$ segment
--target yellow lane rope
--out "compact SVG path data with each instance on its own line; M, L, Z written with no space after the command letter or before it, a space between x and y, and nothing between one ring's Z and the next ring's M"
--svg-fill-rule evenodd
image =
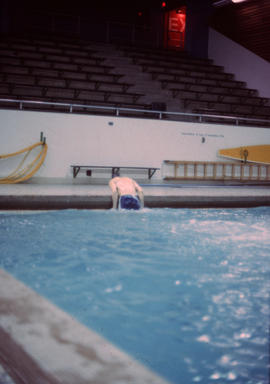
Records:
M0 159L4 159L26 153L22 160L14 171L6 177L0 178L0 184L12 184L17 183L28 180L30 178L37 172L43 163L45 159L47 153L48 145L44 142L40 141L40 142L34 144L16 152L10 154L0 155ZM30 154L32 150L41 145L40 151L31 163L27 165L22 168L27 158Z

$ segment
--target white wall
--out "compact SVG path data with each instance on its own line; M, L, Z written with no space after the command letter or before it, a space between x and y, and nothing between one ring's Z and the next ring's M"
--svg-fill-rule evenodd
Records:
M13 152L17 150L39 141L41 131L43 132L48 144L48 153L44 164L37 174L38 177L72 179L71 164L126 166L142 166L161 167L164 160L204 160L213 161L220 160L217 156L217 149L242 145L263 144L270 144L270 129L241 127L209 124L203 124L144 119L84 115L22 111L0 110L0 154ZM0 160L0 176L7 176L6 161ZM157 173L155 178L160 178L163 174ZM201 142L204 137L206 142Z
M238 44L213 29L210 28L209 33L209 41L208 52L209 58L214 60L215 64L224 66L226 72L235 74L236 79L247 83L248 88L259 90L259 96L270 98L270 63Z

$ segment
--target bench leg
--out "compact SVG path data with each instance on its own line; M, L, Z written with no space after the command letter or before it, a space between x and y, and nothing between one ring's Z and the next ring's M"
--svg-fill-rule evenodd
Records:
M154 174L155 174L156 170L157 169L153 169L149 168L148 171L148 179L151 179Z
M80 166L74 166L73 169L73 179L74 177L75 179L78 174L80 170Z
M115 174L116 175L120 176L120 167L112 167L112 178Z

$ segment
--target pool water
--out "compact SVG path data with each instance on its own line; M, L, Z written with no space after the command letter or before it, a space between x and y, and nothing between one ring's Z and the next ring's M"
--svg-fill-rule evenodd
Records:
M193 209L157 209L134 212L72 210L41 212L0 212L0 266L121 348L171 382L179 384L206 383L268 384L269 346L270 238L270 207L247 209Z

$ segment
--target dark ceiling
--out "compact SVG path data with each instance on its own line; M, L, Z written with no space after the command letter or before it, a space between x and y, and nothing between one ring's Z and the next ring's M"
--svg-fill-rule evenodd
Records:
M95 16L97 13L105 19L109 18L120 21L133 22L138 12L141 11L146 15L152 11L173 9L182 5L186 5L189 10L193 7L198 15L207 7L210 9L209 16L209 25L213 27L230 38L251 50L270 62L270 0L246 0L244 3L234 4L229 0L164 0L166 7L162 8L163 0L95 0L77 0L68 2L67 0L47 0L43 1L31 0L0 0L0 3L6 3L14 9L16 13L20 15L29 11L40 11L60 13L92 17L98 20ZM218 2L222 6L214 8L213 4Z
M249 0L245 2L237 4L230 4L217 8L213 14L211 22L211 26L225 35L268 61L270 61L270 0Z

